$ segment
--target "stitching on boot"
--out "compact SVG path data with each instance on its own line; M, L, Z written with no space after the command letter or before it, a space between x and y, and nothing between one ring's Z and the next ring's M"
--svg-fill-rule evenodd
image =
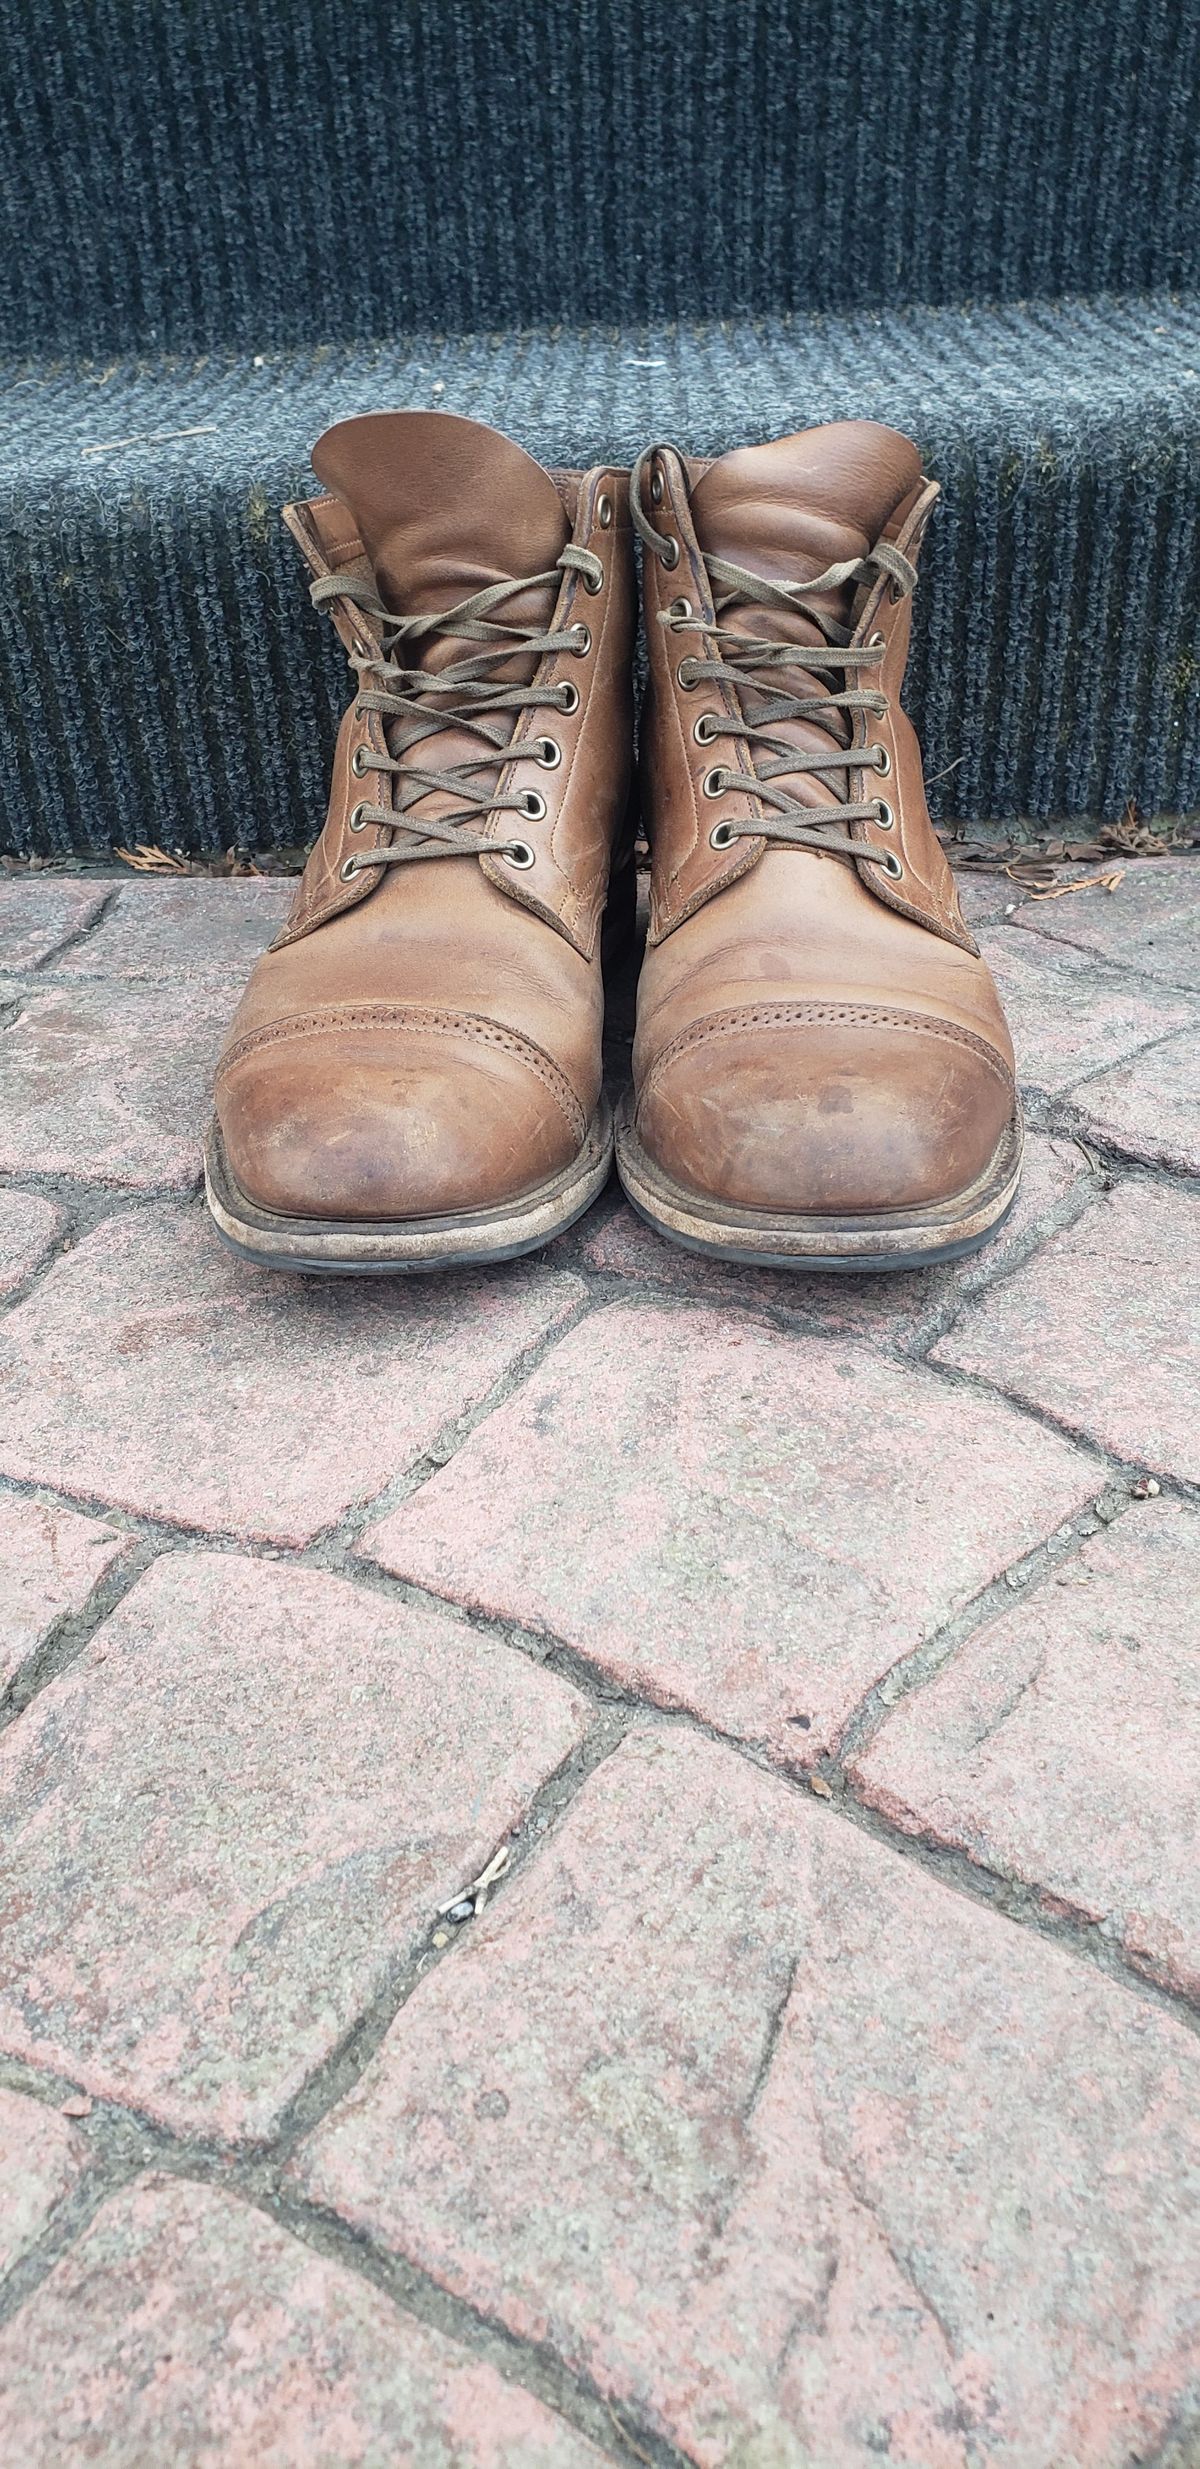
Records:
M998 1078L1015 1099L1015 1083L998 1053L976 1032L911 1011L869 1004L808 1002L752 1006L709 1016L678 1035L653 1063L642 1092L643 1099L664 1069L680 1055L713 1040L761 1028L844 1025L882 1027L944 1039L974 1053Z

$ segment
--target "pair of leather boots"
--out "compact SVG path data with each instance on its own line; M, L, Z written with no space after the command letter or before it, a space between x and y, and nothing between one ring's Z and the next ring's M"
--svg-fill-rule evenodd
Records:
M632 1088L615 1125L617 1169L631 1202L664 1237L722 1259L823 1268L898 1268L960 1256L988 1237L1010 1208L1020 1171L1021 1127L1007 1026L927 814L918 743L900 704L920 540L936 494L909 440L873 423L836 424L704 461L656 445L627 470L546 471L504 436L451 414L396 412L351 418L326 433L312 457L326 495L285 510L358 680L338 736L329 813L285 926L252 975L221 1059L207 1163L208 1201L223 1236L252 1261L298 1271L398 1271L504 1260L546 1243L587 1209L610 1173L615 1130L602 1085L603 959L632 937L639 814L653 861L648 937L639 983ZM634 771L635 535L640 535L649 685Z

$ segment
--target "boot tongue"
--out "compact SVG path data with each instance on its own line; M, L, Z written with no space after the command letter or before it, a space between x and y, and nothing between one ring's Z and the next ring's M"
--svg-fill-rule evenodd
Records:
M872 423L848 422L817 428L763 445L734 451L710 466L691 492L691 510L700 549L777 583L807 583L830 565L861 557L872 547L898 504L922 479L917 449L898 433ZM845 623L854 586L847 586L819 603L823 608L841 600Z
M571 535L566 510L552 479L524 450L489 428L453 414L397 411L358 416L329 429L312 451L317 476L352 512L384 603L398 615L433 615L496 583L551 570ZM505 600L495 612L497 622L548 626L558 592L558 577L552 585ZM473 645L437 637L406 656L423 667L441 668L471 653ZM527 682L537 662L519 656L490 672Z
M898 433L873 423L847 422L817 428L760 446L733 451L712 465L691 490L690 509L700 550L777 584L806 585L831 565L862 558L876 542L894 510L922 479L918 450ZM818 624L802 615L736 600L721 620L734 631L817 646L826 641ZM849 733L842 715L831 712L827 728L796 718L771 725L780 739L810 753L828 749L831 736L846 744ZM822 807L847 793L844 776L782 776L777 784L798 802ZM821 695L842 683L840 675L797 669L772 672L775 683L798 695ZM856 586L852 581L814 596L813 605L842 627L850 626ZM747 717L759 717L760 706L752 688L748 690Z

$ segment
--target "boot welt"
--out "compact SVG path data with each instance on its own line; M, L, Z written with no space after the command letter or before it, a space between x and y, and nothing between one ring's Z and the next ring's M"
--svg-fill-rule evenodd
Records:
M973 1253L996 1233L1012 1209L1020 1179L1023 1141L1022 1116L1018 1105L986 1169L969 1188L948 1200L913 1209L843 1216L757 1211L715 1201L674 1181L649 1157L634 1128L632 1093L627 1093L616 1114L616 1153L619 1178L633 1207L659 1234L684 1249L726 1261L755 1265L834 1272L905 1270L951 1262Z
M602 1096L579 1155L562 1173L497 1209L386 1222L312 1219L285 1216L259 1207L241 1191L228 1166L217 1122L211 1124L204 1155L207 1204L221 1237L239 1255L262 1267L320 1275L406 1274L504 1262L539 1248L573 1224L600 1193L612 1167L613 1141L611 1110Z

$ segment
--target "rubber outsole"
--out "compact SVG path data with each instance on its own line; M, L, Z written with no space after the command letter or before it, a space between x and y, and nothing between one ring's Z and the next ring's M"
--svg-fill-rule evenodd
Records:
M578 1157L561 1174L499 1210L386 1222L337 1221L288 1217L258 1207L242 1192L229 1168L216 1119L210 1127L205 1154L205 1185L208 1207L221 1238L238 1256L260 1267L316 1276L407 1275L506 1262L538 1249L575 1223L605 1186L613 1161L612 1111L602 1097Z
M948 1201L917 1210L864 1215L831 1222L828 1217L747 1210L711 1201L669 1178L644 1149L635 1130L633 1097L629 1092L618 1109L615 1138L618 1175L627 1196L638 1214L663 1238L688 1251L735 1264L833 1273L898 1272L953 1262L976 1252L1000 1230L1014 1204L1022 1170L1023 1124L1018 1106L984 1173L967 1190Z

